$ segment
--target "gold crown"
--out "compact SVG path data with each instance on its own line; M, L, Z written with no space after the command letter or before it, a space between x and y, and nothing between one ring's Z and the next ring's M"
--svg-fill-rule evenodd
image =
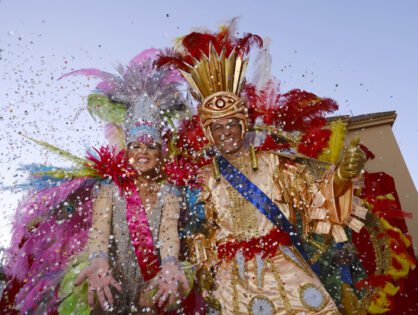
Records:
M225 55L225 48L222 50L220 55L218 55L212 43L210 43L208 56L202 52L200 60L194 59L193 65L187 65L187 70L180 70L182 74L195 92L193 96L200 101L203 102L205 98L217 92L229 92L239 96L243 86L245 73L249 60L248 58L244 60L242 56L233 50L227 58Z
M214 142L210 130L210 125L214 119L221 118L239 118L244 136L247 128L247 110L246 101L239 96L244 84L244 76L248 65L249 59L245 59L234 50L226 57L225 47L219 56L211 42L209 45L209 56L203 53L199 61L195 57L192 65L187 65L187 70L180 70L182 74L190 85L192 89L192 94L201 104L198 109L198 113L205 133L211 142Z

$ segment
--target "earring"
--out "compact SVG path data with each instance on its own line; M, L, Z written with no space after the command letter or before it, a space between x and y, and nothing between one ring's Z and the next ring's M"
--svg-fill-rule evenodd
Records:
M255 150L253 144L251 144L250 147L251 166L254 171L257 171L258 169L258 161Z
M213 170L214 176L217 182L218 181L219 181L221 177L220 171L219 169L218 160L216 156L214 157L213 158Z

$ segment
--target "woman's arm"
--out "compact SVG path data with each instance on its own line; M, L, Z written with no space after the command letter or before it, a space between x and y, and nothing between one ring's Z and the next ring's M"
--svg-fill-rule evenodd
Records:
M92 218L92 226L88 235L88 241L89 265L81 271L80 275L74 285L79 285L86 279L89 285L88 296L89 307L94 308L94 292L96 291L101 307L105 310L107 304L113 305L113 297L110 290L109 284L121 291L121 287L111 275L108 260L109 236L110 238L112 207L113 203L111 186L107 185L101 187L99 192L93 201Z
M161 221L160 228L159 236L160 244L160 255L163 262L172 257L178 258L179 251L180 245L180 240L178 230L178 223L180 212L180 202L179 198L172 194L168 194L166 198L164 207L162 211Z
M155 301L159 303L160 306L167 302L167 299L170 295L170 300L168 301L168 305L172 304L178 296L178 285L181 283L184 289L188 292L189 288L187 280L179 265L178 259L180 244L180 240L178 232L178 224L180 209L180 203L179 198L172 194L168 194L166 198L161 220L159 237L160 243L160 254L162 261L162 269L154 286L158 286L159 289L155 296Z
M102 186L101 185L99 193L96 196L93 201L92 218L92 226L89 232L88 237L88 243L87 248L91 259L96 256L99 257L108 255L109 239L111 228L112 202L113 203L112 195L112 191L110 185Z

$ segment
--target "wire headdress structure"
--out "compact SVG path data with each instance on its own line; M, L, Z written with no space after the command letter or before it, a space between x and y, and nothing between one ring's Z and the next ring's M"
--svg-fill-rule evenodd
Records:
M90 95L88 101L88 109L90 113L111 124L107 129L107 138L120 139L119 143L113 143L124 149L128 143L135 141L147 143L151 142L162 143L161 135L164 124L162 117L164 113L170 110L181 110L185 101L179 90L182 82L182 78L178 71L170 69L156 69L154 61L159 55L158 50L152 48L142 52L133 58L125 69L122 65L117 69L119 76L96 69L82 69L71 72L61 77L76 75L84 75L96 77L103 80L95 87L99 94Z

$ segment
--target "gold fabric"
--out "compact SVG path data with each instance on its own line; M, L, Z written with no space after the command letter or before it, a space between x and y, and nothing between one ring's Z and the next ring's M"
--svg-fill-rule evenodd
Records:
M208 239L212 249L207 252L212 265L216 267L215 288L212 293L222 306L222 314L248 314L253 302L256 297L274 306L276 314L326 314L338 313L336 306L317 277L292 246L288 247L282 246L276 255L261 262L255 258L245 262L233 261L216 261L216 244L267 235L274 226L269 219L241 196L236 191L222 176L218 182L214 177L212 167L208 166L202 170L205 187L201 194L201 198L206 204L205 210L208 222L216 222ZM299 211L304 221L306 234L312 231L311 212L326 222L327 218L320 214L321 210L327 212L324 195L321 191L321 185L315 182L313 178L305 168L296 164L286 166L280 158L272 153L258 152L257 155L259 167L257 171L252 170L249 155L231 162L256 185L274 202L278 205L290 221L295 220L295 211ZM309 308L301 297L306 284L310 288L314 288L323 299L320 309Z

